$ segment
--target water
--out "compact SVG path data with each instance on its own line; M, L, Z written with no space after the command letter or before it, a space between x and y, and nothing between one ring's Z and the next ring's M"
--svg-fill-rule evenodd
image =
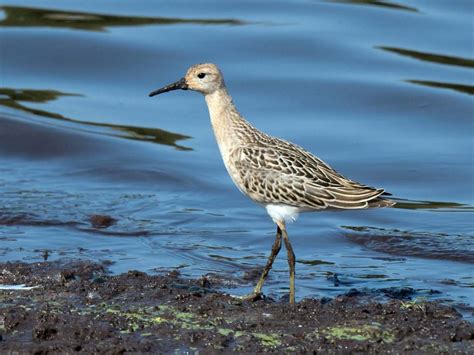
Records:
M242 294L252 289L253 281L244 282L240 276L265 263L276 229L264 211L240 194L226 174L213 136L203 98L198 93L176 92L149 99L147 93L182 77L189 64L215 61L223 70L228 87L240 111L259 129L305 146L349 178L386 189L400 202L395 209L305 214L288 230L297 256L297 298L332 296L357 288L413 287L416 297L439 298L458 304L474 305L473 166L473 77L472 2L414 1L286 1L282 2L230 1L224 3L177 1L165 4L148 1L65 1L1 1L0 29L0 260L40 261L49 250L49 260L66 257L113 261L112 272L136 269L153 272L179 267L185 277L213 273L236 279L229 292ZM285 252L278 257L265 291L278 298L289 291ZM89 218L95 214L107 214L117 219L117 224L105 229L92 227Z

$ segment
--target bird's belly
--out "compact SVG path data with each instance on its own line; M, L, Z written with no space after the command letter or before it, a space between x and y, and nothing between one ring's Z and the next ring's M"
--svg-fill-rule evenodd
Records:
M292 222L296 221L297 218L300 212L304 212L305 211L297 207L281 204L266 204L265 207L268 213L275 223L278 221Z

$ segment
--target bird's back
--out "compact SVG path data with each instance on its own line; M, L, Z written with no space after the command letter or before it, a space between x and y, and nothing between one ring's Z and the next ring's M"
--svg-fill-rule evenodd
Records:
M302 210L339 209L359 209L371 207L384 207L393 205L392 201L380 198L384 190L367 186L346 178L311 153L296 145L278 138L266 134L245 123L240 129L234 131L239 143L231 150L228 158L229 170L233 179L241 190L256 202L263 204L278 204L298 207Z

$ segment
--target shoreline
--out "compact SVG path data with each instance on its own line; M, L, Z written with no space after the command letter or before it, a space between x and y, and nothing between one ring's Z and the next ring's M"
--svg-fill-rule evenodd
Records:
M461 315L453 308L434 301L392 300L384 303L376 302L358 292L329 299L304 299L293 306L287 303L264 299L253 302L243 302L217 290L220 281L204 278L191 280L181 278L178 271L172 271L165 275L150 275L134 270L112 277L107 270L107 264L65 259L60 261L33 263L9 262L0 264L0 285L26 285L24 290L0 289L0 348L3 353L26 352L70 352L74 351L93 352L208 352L225 351L260 352L264 351L311 352L381 352L454 353L465 354L474 352L474 324L462 319Z

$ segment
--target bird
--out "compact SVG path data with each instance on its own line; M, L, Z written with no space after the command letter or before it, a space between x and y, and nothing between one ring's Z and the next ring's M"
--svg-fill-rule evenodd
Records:
M183 78L150 93L150 97L176 90L192 90L203 94L208 108L212 128L225 166L231 178L239 190L255 202L265 208L268 214L276 225L276 237L261 276L253 291L242 298L250 300L261 298L263 285L281 248L282 238L286 248L290 282L289 303L295 304L295 255L287 231L287 223L295 221L300 213L325 210L351 210L394 206L395 202L385 197L389 195L384 189L371 187L346 178L316 156L297 145L265 133L257 129L239 113L226 87L222 73L216 64L209 63L191 65Z

